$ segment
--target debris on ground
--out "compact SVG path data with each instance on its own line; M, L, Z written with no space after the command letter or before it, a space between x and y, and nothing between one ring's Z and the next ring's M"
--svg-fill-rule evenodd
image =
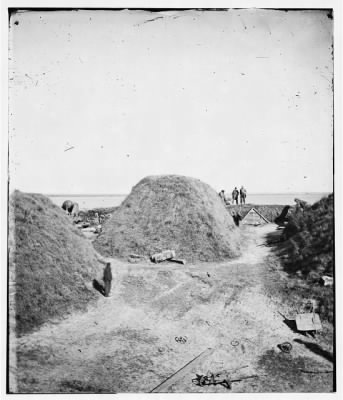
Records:
M224 372L216 373L208 372L207 375L202 375L196 374L196 378L192 379L193 383L199 386L215 385L219 384L227 388L227 389L231 389L231 378L229 373L228 372Z
M184 344L186 343L188 339L187 336L176 336L175 339L176 342L179 343Z
M295 318L297 330L300 331L316 331L322 329L322 325L320 319L319 314L315 313L316 305L316 300L307 300L299 311Z
M179 259L175 258L176 255L174 250L165 250L161 252L154 254L150 256L151 261L157 263L165 261L173 262L184 265L186 264L186 260L182 259Z
M220 385L228 389L232 389L232 383L241 381L246 379L253 378L257 378L259 375L244 376L232 378L232 374L237 371L244 368L248 367L247 365L235 369L231 371L225 370L214 373L210 371L205 375L196 374L196 378L192 379L193 383L199 386Z
M333 277L327 276L328 275L323 275L321 278L321 282L323 285L324 286L332 286L333 284Z
M292 344L288 342L284 342L282 343L277 345L277 346L282 352L286 353L290 353L292 349Z
M320 330L322 329L322 325L320 319L319 314L315 313L305 313L303 314L298 314L296 317L296 322L297 330L300 331L315 331Z
M173 250L165 250L161 252L151 255L150 259L152 260L150 261L157 263L175 258L175 251Z

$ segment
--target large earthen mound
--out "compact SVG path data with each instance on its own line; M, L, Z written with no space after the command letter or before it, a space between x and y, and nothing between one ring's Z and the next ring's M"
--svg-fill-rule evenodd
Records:
M39 326L51 318L62 316L67 312L76 309L85 309L89 300L96 297L96 293L92 287L92 280L101 278L103 265L99 263L95 252L92 246L73 225L71 219L45 196L38 194L31 194L15 191L10 198L9 270L11 283L15 288L15 307L16 330L18 334L26 333Z
M167 249L175 250L178 258L183 258L189 261L211 261L222 260L237 256L239 252L239 232L216 192L208 185L194 178L172 175L146 177L135 186L130 194L105 225L102 233L94 243L95 248L104 255L109 256L126 257L133 253L146 256Z

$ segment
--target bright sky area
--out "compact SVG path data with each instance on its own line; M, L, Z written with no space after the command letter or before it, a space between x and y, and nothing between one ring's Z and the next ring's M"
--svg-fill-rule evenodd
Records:
M333 99L332 20L326 11L281 11L251 10L149 12L145 11L88 11L22 12L13 15L10 22L10 187L29 192L54 193L128 193L139 180L148 175L175 174L197 177L215 189L231 191L233 187L244 185L250 192L332 192L333 122Z

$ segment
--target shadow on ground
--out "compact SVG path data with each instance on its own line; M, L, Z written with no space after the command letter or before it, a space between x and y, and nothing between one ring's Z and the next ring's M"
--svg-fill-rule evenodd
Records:
M295 342L301 344L302 344L311 351L316 354L321 356L327 360L333 363L334 362L334 358L333 354L325 350L320 346L316 343L304 341L301 339L294 339Z
M105 295L105 291L104 287L98 280L94 279L93 282L93 288L103 295Z
M261 375L260 379L265 391L278 392L280 391L280 387L282 387L282 391L293 392L308 392L309 387L311 387L311 392L321 392L326 391L333 386L333 374L313 374L303 373L302 371L309 369L314 370L322 370L322 364L317 362L310 358L304 357L293 357L293 354L278 353L273 350L269 350L261 356L258 362L259 369L263 370L265 374Z

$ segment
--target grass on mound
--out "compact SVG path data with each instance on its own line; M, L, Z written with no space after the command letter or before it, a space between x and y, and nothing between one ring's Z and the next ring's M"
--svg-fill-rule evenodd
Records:
M13 239L10 243L10 271L14 272L16 284L15 306L16 314L16 330L18 335L24 334L38 327L52 317L60 317L73 310L84 310L89 300L95 298L96 294L91 285L92 279L100 277L103 266L96 259L95 251L82 235L72 224L72 220L46 197L39 194L31 194L15 191L10 198L10 235Z
M239 232L217 193L208 185L197 179L174 175L167 175L163 176L151 176L143 179L133 188L130 194L112 215L108 222L103 226L103 231L94 243L95 248L101 253L108 256L126 257L133 253L148 256L154 253L167 249L175 250L177 257L184 258L188 261L212 261L235 257L239 252Z

